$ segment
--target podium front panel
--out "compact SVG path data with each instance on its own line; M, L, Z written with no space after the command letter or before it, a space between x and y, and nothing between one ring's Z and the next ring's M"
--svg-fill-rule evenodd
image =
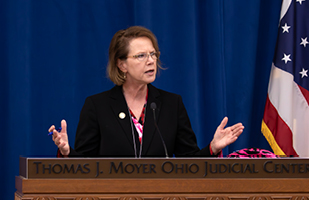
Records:
M15 200L27 200L31 199L40 200L46 199L57 200L63 199L67 200L106 199L167 199L191 199L228 200L232 199L267 200L278 199L308 200L309 194L309 159L293 158L267 159L259 158L255 159L189 158L173 158L169 159L155 158L136 159L120 158L26 158L20 157L20 175L15 178L16 187Z

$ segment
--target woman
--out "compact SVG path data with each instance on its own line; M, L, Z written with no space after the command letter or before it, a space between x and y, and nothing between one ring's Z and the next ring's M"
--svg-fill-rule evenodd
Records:
M144 27L134 26L124 30L120 30L113 36L109 50L109 60L108 69L109 78L117 85L110 90L88 97L82 109L76 135L75 148L71 148L68 141L67 128L66 120L62 120L61 125L62 129L59 133L53 124L48 131L53 133L53 141L58 146L60 153L64 156L77 156L96 157L100 156L105 157L110 156L149 157L154 156L158 157L173 156L216 156L226 146L234 142L243 131L244 127L241 123L225 128L228 120L226 116L217 129L211 142L207 147L201 149L197 146L196 137L192 129L187 113L180 96L155 88L151 83L155 80L157 72L160 67L159 50L157 40L153 33ZM151 109L150 104L155 107ZM158 129L155 128L157 123Z

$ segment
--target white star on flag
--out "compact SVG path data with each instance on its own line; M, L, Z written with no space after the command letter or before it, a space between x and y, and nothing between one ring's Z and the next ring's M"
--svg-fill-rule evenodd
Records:
M297 0L295 1L300 3L300 5L301 5L303 1L306 1L304 0Z
M282 26L283 32L284 34L284 32L288 32L289 34L289 30L290 26L289 25L288 27L286 22L284 26Z
M305 39L301 38L302 42L301 41L300 45L304 45L305 48L307 43L308 45L309 42L307 40L307 36Z
M303 67L301 72L298 72L303 76L301 78L305 77L304 76L308 77L307 73L308 71L307 69L306 71Z
M292 54L286 55L284 52L284 57L281 59L285 61L285 65L288 61L291 61L290 56Z

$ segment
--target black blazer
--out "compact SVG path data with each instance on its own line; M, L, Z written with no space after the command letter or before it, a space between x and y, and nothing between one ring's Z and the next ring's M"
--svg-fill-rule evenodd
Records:
M196 137L191 127L190 121L183 103L181 96L161 90L149 84L148 87L148 99L146 109L142 145L138 144L137 133L134 125L131 121L128 108L125 99L123 95L121 86L115 86L110 90L86 98L85 103L81 111L80 118L77 130L75 142L75 150L71 149L70 156L97 157L139 157L141 151L141 157L165 157L165 153L161 138L154 125L153 111L150 107L151 102L155 102L157 106L156 113L157 123L166 145L169 157L176 156L210 156L209 145L201 150L197 145ZM125 117L121 120L120 113L125 114ZM136 148L134 148L134 142L133 138L135 138Z

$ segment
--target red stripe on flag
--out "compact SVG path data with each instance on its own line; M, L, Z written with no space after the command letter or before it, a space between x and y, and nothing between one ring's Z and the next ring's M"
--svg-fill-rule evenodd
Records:
M293 137L292 133L290 129L287 125L282 119L279 115L276 109L272 104L270 101L268 95L267 97L266 104L265 106L264 115L263 119L266 124L273 135L277 143L284 153L288 156L292 155L294 156L298 156L293 147Z
M309 91L299 85L298 86L300 89L303 95L306 100L308 105L309 105Z

